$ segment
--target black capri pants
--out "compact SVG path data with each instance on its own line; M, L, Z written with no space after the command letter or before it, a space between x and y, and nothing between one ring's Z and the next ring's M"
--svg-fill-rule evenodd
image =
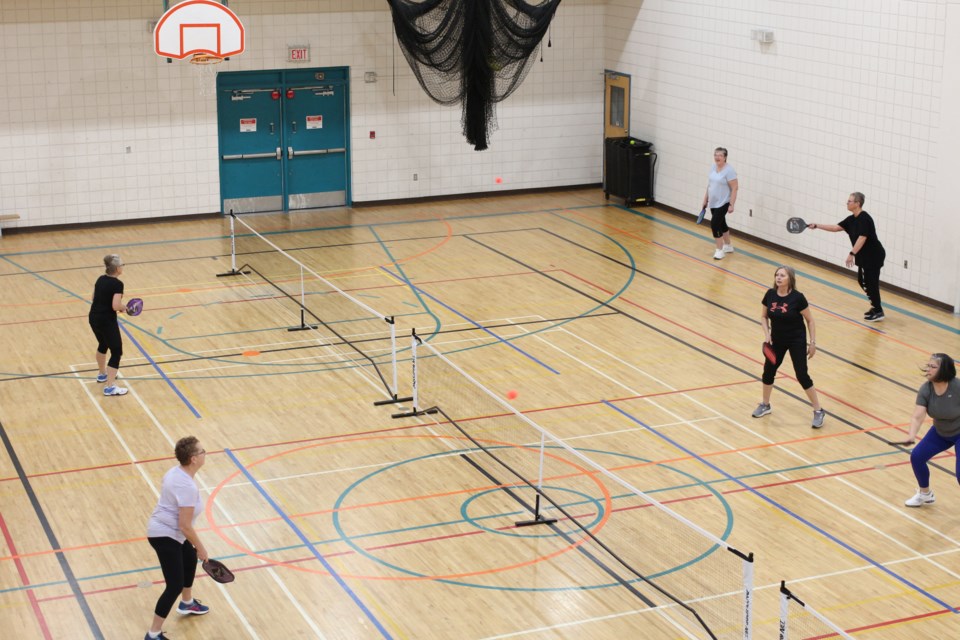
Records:
M778 369L784 360L785 354L789 351L796 377L802 388L806 390L814 386L813 382L808 373L807 360L807 347L805 342L798 342L786 343L774 341L773 348L776 355L776 364L771 364L765 357L762 379L763 384L772 386Z
M728 202L720 207L710 209L711 213L711 226L712 236L715 238L721 238L729 229L726 222L726 215L729 209L730 203Z
M184 588L189 588L193 586L196 570L198 557L195 547L188 541L180 543L170 537L149 537L148 541L157 554L166 586L164 591L158 599L155 609L155 615L165 619L170 613L178 597Z
M109 316L101 320L95 317L90 317L89 322L92 330L98 341L97 352L103 354L110 352L110 357L108 362L108 366L118 370L122 354L122 342L120 330L118 322L115 316L110 318Z

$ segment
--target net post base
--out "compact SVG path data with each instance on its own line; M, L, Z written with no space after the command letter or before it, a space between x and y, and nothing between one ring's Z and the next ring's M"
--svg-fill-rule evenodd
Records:
M538 513L535 518L531 520L519 521L515 522L515 527L524 527L538 525L547 525L554 524L559 521L555 518L545 518Z
M391 418L397 419L395 418L415 417L425 415L430 415L434 414L439 413L439 409L435 407L429 409L423 410L415 410L407 412L403 412L392 414Z
M413 400L412 396L404 397L399 397L395 395L391 399L381 400L373 402L373 406L381 406L390 404L394 404L402 402L409 402Z
M232 270L222 273L216 274L216 277L229 277L234 276L245 275L250 273L250 271L239 270L235 269L230 269Z
M301 324L300 326L288 327L287 331L290 332L309 330L317 329L318 325Z

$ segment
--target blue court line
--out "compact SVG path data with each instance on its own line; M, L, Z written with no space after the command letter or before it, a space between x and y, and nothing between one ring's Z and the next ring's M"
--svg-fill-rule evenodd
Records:
M122 330L160 376L195 416L199 420L201 416L197 410L183 394L170 378L168 377L159 365L147 352L131 333L127 327L125 322L120 322L120 327Z
M958 610L883 565L825 530L743 482L684 446L606 400L602 400L604 404L618 413L656 435L670 444L696 459L702 463L789 516L799 521L863 560L942 607L956 614L960 614Z
M325 569L336 581L339 585L351 598L386 639L392 639L392 637L373 614L320 553L316 547L285 513L280 507L239 460L231 450L225 448L224 452L258 491L276 512L294 532L304 544L321 563Z
M515 345L512 341L504 339L491 331L472 319L448 305L429 293L419 288L404 276L399 276L384 267L379 267L385 272L392 276L405 282L412 290L421 294L429 298L438 304L502 343L543 367L552 373L559 375L560 373L551 367Z

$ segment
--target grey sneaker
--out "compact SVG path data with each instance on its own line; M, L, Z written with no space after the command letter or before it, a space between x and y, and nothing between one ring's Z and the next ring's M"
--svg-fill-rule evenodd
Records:
M767 403L760 403L754 411L753 410L752 417L755 418L759 418L771 413L772 411L771 405Z
M935 496L932 490L926 493L923 492L918 489L914 496L905 501L905 506L912 507L920 507L926 504L931 504L935 502Z
M821 409L822 410L815 410L813 413L813 417L811 427L817 429L822 428L826 414L825 410Z

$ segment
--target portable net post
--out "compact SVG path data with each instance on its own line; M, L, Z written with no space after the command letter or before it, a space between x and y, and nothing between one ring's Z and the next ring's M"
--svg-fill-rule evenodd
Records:
M399 397L398 365L397 358L396 324L394 315L384 319L388 324L390 333L391 355L391 367L393 376L392 380L391 399L376 401L373 405L378 406L403 402L409 402L415 399L413 396Z
M231 254L231 267L229 271L222 273L216 274L217 277L221 277L236 276L251 273L248 271L244 272L237 269L236 262L236 245L235 222L236 217L232 209L229 211L230 221Z
M541 434L539 453L539 469L536 487L534 518L515 522L516 527L522 527L546 524L555 524L558 520L555 518L545 518L541 512L541 497L543 489L543 476L545 443L545 434Z
M418 385L418 345L423 344L416 332L415 328L411 330L411 368L412 374L411 387L412 391L411 396L401 399L397 399L397 402L404 401L412 401L412 410L392 414L391 418L397 418L412 417L422 415L429 413L437 413L433 410L423 411L419 410ZM391 334L395 340L395 334L393 331ZM395 377L396 375L396 366L395 368ZM386 401L381 404L387 404Z
M307 324L305 320L305 290L303 270L303 264L300 265L300 322L299 326L290 327L286 330L290 332L317 329L319 325L313 324Z
M788 640L791 636L795 638L823 638L836 637L850 640L854 639L841 628L800 599L786 587L785 581L781 581L780 592L780 611L779 640ZM800 607L799 611L791 612L791 601Z

